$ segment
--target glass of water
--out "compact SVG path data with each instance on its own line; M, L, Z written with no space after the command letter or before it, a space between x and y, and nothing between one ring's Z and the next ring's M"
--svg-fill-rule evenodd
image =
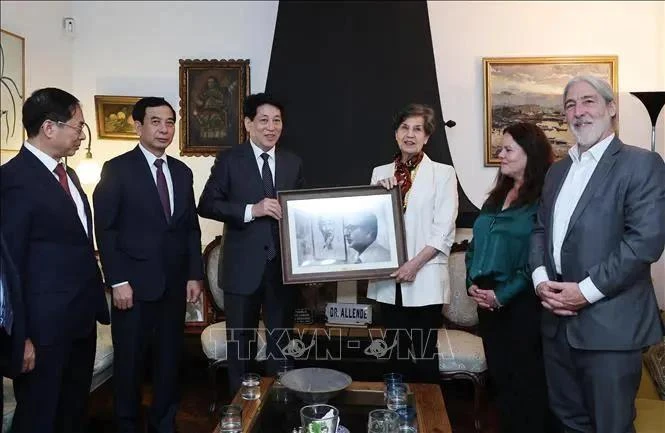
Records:
M260 398L260 375L253 373L247 373L242 375L241 380L241 397L245 400L256 400Z
M416 413L414 407L406 407L396 410L399 417L399 433L417 433L417 428Z
M387 387L385 396L386 400L386 404L388 409L393 411L407 407L407 396L408 398L407 388L406 384L399 384L392 384Z
M326 404L316 404L312 405L303 406L300 410L301 421L303 429L303 433L336 433L338 428L339 420L339 412L337 408Z
M369 412L367 432L370 433L399 433L399 416L395 411L382 409L379 409Z
M221 414L220 427L220 433L242 433L242 410L240 406L232 405L228 405L226 406L222 406L220 414Z

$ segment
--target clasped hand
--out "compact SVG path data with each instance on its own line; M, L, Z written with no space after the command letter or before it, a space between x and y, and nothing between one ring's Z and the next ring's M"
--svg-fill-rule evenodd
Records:
M477 285L473 284L468 290L469 294L478 305L481 308L486 309L492 311L499 306L494 290L480 289Z
M251 211L254 218L269 216L279 221L282 217L282 210L280 205L277 199L271 198L264 198L259 202L253 205Z
M587 305L588 301L584 297L577 283L569 282L544 281L537 286L536 293L540 297L543 307L555 314L562 316L570 316L577 315L577 311Z

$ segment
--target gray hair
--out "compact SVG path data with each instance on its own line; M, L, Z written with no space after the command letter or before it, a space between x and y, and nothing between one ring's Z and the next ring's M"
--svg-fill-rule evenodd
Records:
M604 80L595 76L589 75L581 75L573 78L568 82L564 90L563 97L564 106L570 87L574 84L580 82L585 82L594 88L603 98L607 104L615 100L614 93L610 85Z

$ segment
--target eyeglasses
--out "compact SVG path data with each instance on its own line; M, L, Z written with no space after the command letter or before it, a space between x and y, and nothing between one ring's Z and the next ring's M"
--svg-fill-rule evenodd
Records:
M79 135L81 135L82 132L84 127L88 127L87 126L84 122L80 127L77 127L73 126L61 121L55 121L56 124L60 125L65 126L74 130Z

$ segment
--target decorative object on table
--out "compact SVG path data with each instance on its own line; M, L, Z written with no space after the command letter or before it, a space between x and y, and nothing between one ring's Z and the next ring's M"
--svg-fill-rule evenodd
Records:
M339 410L333 406L322 404L312 404L314 405L303 406L300 410L301 421L304 433L337 433L339 422Z
M569 148L575 144L574 138L568 129L563 108L562 94L565 86L569 80L578 75L594 75L606 80L616 93L618 86L618 56L578 56L576 57L517 57L483 58L485 118L485 166L499 166L498 154L503 129L513 122L522 121L534 123L543 129L551 143L557 160L565 156Z
M397 413L391 410L381 409L373 410L369 413L368 420L367 433L399 433L399 417Z
M220 433L237 433L242 432L242 407L235 405L227 405L221 407L220 414Z
M646 108L650 118L652 126L651 143L651 151L656 151L655 147L656 139L656 125L659 114L665 102L665 91L653 91L649 92L629 92L641 101Z
M214 156L222 149L244 142L245 138L243 111L244 98L250 94L250 77L249 60L201 60L179 59L180 117L180 155L199 156Z
M327 323L332 324L342 324L361 325L372 324L372 309L371 305L365 304L337 303L328 303L326 307L326 315Z
M320 368L302 368L290 371L284 374L281 378L282 385L294 392L299 399L306 403L325 403L348 387L352 381L351 377L345 373L330 369Z
M299 324L312 324L314 320L313 319L313 313L310 309L306 308L298 308L294 310L294 323Z
M135 129L134 120L132 117L133 106L143 97L137 96L126 96L94 95L97 127L97 136L101 139L138 140L138 135Z
M22 123L22 108L25 97L25 40L22 36L3 30L0 33L0 81L2 85L0 89L0 151L18 152L22 145L25 138L24 129Z
M406 252L401 197L397 187L390 190L377 186L356 186L285 191L278 192L278 198L283 214L280 225L283 278L285 284L331 281L388 278L406 259Z
M255 373L246 373L242 375L241 382L241 388L240 392L242 399L247 400L258 400L260 397L260 376Z

